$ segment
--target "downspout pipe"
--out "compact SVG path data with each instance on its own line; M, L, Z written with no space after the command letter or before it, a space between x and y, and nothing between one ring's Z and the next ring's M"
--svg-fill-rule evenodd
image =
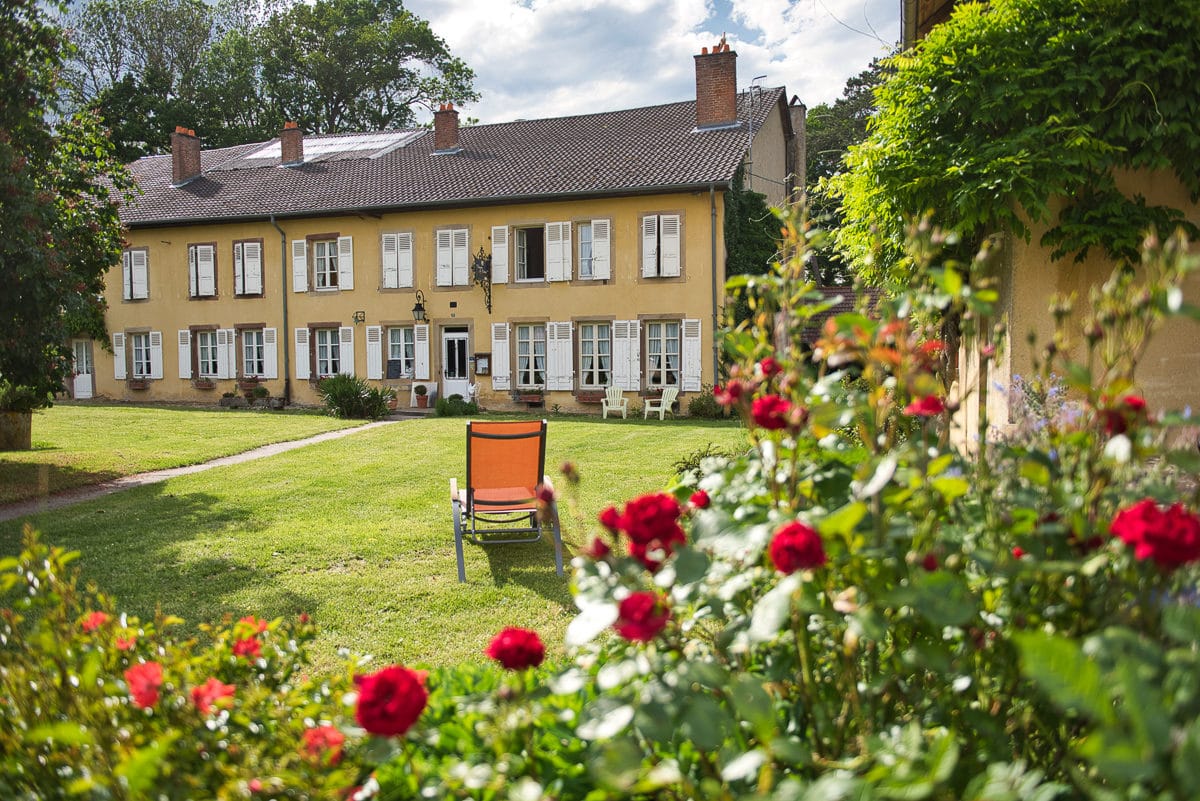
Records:
M285 405L290 405L292 401L291 384L290 353L290 345L291 341L288 312L287 269L287 241L285 232L277 223L273 212L270 216L270 224L279 232L281 239L281 289L282 311L282 329L279 343L284 355L284 393Z
M719 305L717 270L717 215L715 189L715 184L710 184L710 213L711 281L711 302L712 310L711 319L712 341L712 379L715 386L719 381L719 343L717 333L718 327Z

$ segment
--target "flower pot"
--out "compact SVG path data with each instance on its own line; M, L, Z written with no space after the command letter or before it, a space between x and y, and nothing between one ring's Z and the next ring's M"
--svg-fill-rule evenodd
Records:
M31 424L32 412L1 411L0 416L0 451L31 450Z
M425 395L417 395L416 398L417 408L428 408L428 404L429 398L427 394Z
M146 390L149 386L149 382L144 379L130 379L126 381L128 389L133 390Z

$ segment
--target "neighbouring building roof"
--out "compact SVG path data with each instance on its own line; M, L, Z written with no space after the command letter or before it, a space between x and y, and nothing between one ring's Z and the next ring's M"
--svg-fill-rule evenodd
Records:
M813 290L822 294L826 300L838 299L830 308L813 316L803 331L802 338L807 345L813 345L821 336L826 321L831 318L858 311L861 299L865 298L867 310L874 310L883 294L881 289L870 287L855 288L850 286L842 287L817 287Z
M435 153L433 130L338 135L310 135L305 138L305 162L300 166L279 167L279 139L201 152L201 177L172 188L172 155L144 157L129 166L143 193L120 213L124 224L133 227L277 216L287 217L436 206L474 205L578 196L633 194L704 187L730 182L750 143L744 120L752 114L756 132L784 99L784 89L775 88L756 93L751 111L748 92L738 96L739 126L696 131L696 101L691 101L587 115L461 127L457 153Z

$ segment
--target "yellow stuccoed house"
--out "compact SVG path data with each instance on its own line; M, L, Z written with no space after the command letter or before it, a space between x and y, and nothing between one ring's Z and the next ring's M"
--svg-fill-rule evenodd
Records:
M798 183L803 105L789 105L783 87L738 92L735 53L724 42L695 56L695 100L591 115L462 127L451 105L435 112L433 129L309 136L289 122L276 140L205 151L194 131L179 129L172 136L172 154L143 158L130 166L143 193L122 211L129 246L106 282L112 354L83 339L74 343L80 370L72 394L144 401L212 402L256 384L290 404L319 405L318 381L342 372L395 388L402 406L416 405L418 384L432 397L471 396L488 409L516 409L538 404L596 411L606 387L617 386L633 401L677 386L682 405L717 375L715 328L725 301L724 198L739 167L744 165L748 186L782 205Z

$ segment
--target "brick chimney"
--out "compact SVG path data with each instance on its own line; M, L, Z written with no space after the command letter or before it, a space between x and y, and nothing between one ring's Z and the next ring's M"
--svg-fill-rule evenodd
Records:
M441 104L439 109L434 115L434 150L439 153L454 152L460 149L459 140L459 114L452 103Z
M736 52L731 50L723 37L710 53L707 47L703 47L701 55L695 55L696 91L696 123L699 129L737 125Z
M200 176L201 172L200 140L196 136L194 130L177 126L171 137L172 163L172 185L180 186Z
M287 121L280 134L281 164L285 166L292 166L302 164L304 160L303 132L295 121Z

